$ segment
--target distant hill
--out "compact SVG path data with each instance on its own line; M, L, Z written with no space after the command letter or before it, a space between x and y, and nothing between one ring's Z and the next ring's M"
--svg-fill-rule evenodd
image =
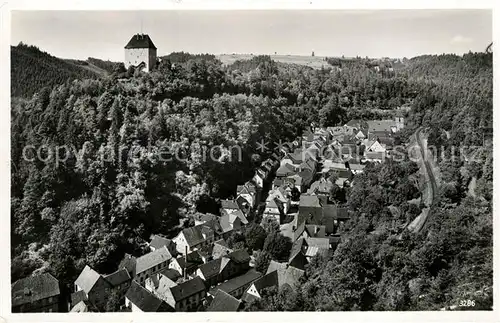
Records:
M276 62L301 65L310 67L316 69L320 69L323 67L329 67L330 65L325 61L325 57L319 56L310 56L288 55L269 55L272 60ZM237 61L249 60L258 55L244 54L222 54L215 57L220 60L224 65L230 65Z
M11 96L28 98L44 87L51 87L62 84L68 80L91 78L95 79L109 74L117 63L90 58L86 61L57 58L41 50L35 46L26 45L21 43L17 46L11 46Z

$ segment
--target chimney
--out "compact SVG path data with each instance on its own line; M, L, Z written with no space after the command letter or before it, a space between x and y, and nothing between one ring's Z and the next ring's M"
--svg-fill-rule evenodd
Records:
M186 271L187 265L187 260L188 248L189 247L185 246L185 256L184 254L185 265L183 269L183 274L184 278L187 278L187 269Z

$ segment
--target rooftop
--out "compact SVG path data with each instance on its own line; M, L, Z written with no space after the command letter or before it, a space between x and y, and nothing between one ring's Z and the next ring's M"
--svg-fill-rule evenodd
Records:
M237 299L222 290L218 290L215 294L215 296L211 303L206 310L209 312L222 312L226 311L233 312L237 311L241 304L241 302Z
M172 256L166 247L164 247L151 252L150 252L138 258L136 262L136 275L151 268L159 264L171 260Z
M59 281L49 273L45 273L40 275L32 276L21 279L13 283L11 291L12 302L12 306L18 306L50 297L56 296L60 294Z
M178 302L192 295L196 294L205 290L205 286L203 281L199 276L184 282L176 286L171 288L171 292L176 302Z
M129 300L137 307L144 312L156 312L162 305L166 304L160 299L143 287L136 282L132 281L131 285L125 296Z
M126 49L139 48L146 48L157 49L148 34L137 34L133 36L132 37L125 47Z
M79 286L83 291L88 294L99 279L102 276L93 269L87 265L86 265L80 274L75 282L75 284Z
M210 294L214 295L217 290L221 290L227 293L230 293L234 291L239 288L249 284L257 279L263 275L251 268L247 273L231 279L211 289Z

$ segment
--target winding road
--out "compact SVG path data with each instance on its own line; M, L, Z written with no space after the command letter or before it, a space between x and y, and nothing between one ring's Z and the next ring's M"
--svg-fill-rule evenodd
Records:
M424 167L424 176L426 180L425 184L428 186L429 194L429 201L426 201L426 208L423 209L422 212L408 227L409 230L415 233L419 232L423 229L431 215L431 210L437 194L438 192L438 188L434 171L430 164L428 159L428 155L423 139L421 135L422 128L418 128L415 133L416 141L420 151L420 162L422 162Z

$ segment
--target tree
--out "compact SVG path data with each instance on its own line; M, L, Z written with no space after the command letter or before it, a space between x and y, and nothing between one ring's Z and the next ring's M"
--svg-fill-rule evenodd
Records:
M116 312L120 310L121 300L120 294L118 290L116 289L112 289L112 290L108 295L108 299L105 307L105 311L108 312Z
M260 250L263 248L264 242L266 238L266 232L263 227L255 223L250 223L244 230L244 235L246 243L250 251L255 250Z
M256 253L254 266L257 271L263 274L265 274L266 273L273 255L265 251L260 251Z
M280 261L287 260L291 249L292 243L290 238L283 236L279 231L269 232L264 242L263 251L270 253L273 259Z
M279 232L280 227L278 222L277 221L274 217L265 217L262 221L262 226L263 228L268 234L276 232Z

